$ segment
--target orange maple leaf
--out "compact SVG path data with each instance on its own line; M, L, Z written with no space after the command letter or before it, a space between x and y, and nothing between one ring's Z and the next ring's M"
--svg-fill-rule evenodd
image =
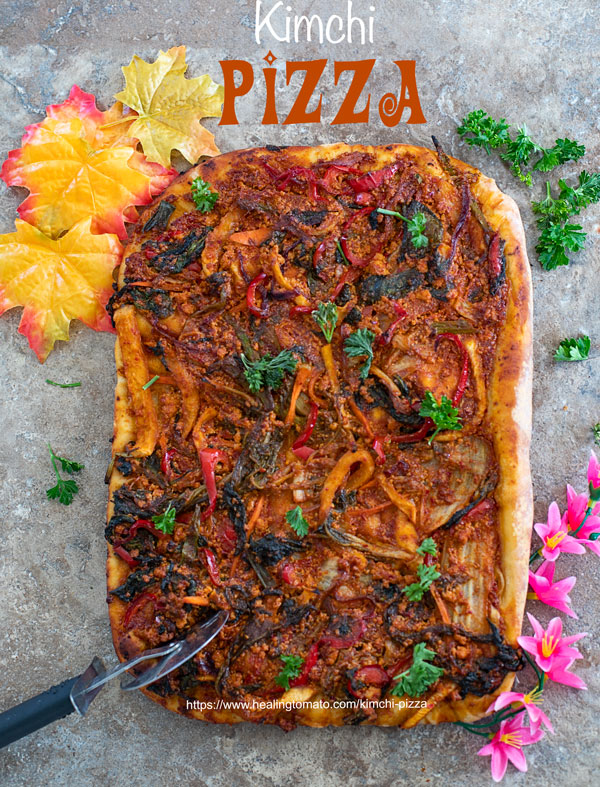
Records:
M18 331L26 336L39 361L43 363L57 340L68 340L70 320L79 319L94 330L112 331L112 325L105 308L112 291L112 272L122 257L122 246L114 234L91 234L92 218L78 223L59 239L53 240L25 221L16 220L16 232L0 235L0 313L18 306L24 307Z
M127 237L124 222L136 219L135 205L148 205L154 196L166 187L176 175L176 171L150 162L136 148L139 140L127 135L136 113L124 115L122 105L117 104L105 112L98 110L94 97L74 86L67 100L62 104L49 106L44 121L26 128L22 148L10 151L0 174L8 186L22 186L30 191L30 196L17 208L21 218L36 226L45 234L55 238L85 218L92 216L92 231L115 233L123 240Z

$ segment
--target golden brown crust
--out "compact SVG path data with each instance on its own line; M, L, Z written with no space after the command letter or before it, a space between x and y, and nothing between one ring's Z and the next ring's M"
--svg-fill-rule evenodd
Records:
M450 159L452 165L467 179L490 227L505 243L506 273L508 292L506 319L499 332L491 382L488 387L487 416L493 430L495 450L500 472L495 497L499 510L501 564L496 568L500 591L500 615L504 623L506 640L513 645L520 631L526 595L527 573L532 514L532 498L529 465L529 446L531 427L531 329L532 311L531 280L522 224L516 203L498 189L495 182L461 161ZM400 700L390 697L394 707L378 710L376 724L408 727L421 723L476 719L483 714L496 694L511 687L514 675L508 674L494 695L481 697L469 695L459 702L446 699L452 688L442 681L435 693L428 698L428 709L416 711L401 707ZM322 147L286 149L286 157L292 163L307 167L317 161L330 160L355 151L371 153L379 169L400 156L410 156L422 167L448 181L435 154L426 149L407 145L390 145L383 147L337 144ZM159 199L172 195L176 203L175 219L182 211L179 201L195 177L201 177L215 186L243 161L269 155L265 149L249 149L229 153L207 161L181 175ZM115 428L113 453L118 453L137 436L132 402L128 400L126 373L118 340L116 351L118 378L115 402ZM162 699L151 693L151 697L170 709L200 719L222 722L243 721L242 717L231 711L185 710L182 699L172 696ZM343 724L343 712L305 709L297 715L296 722L310 726ZM116 649L121 660L129 655L126 642L118 633L126 605L115 598L111 603L110 615ZM128 573L123 563L117 559L110 545L107 569L109 590L114 590ZM281 701L316 700L321 694L310 687L299 687L284 693ZM114 469L110 484L111 495L123 482L123 477ZM155 203L141 215L139 226L143 225L155 210ZM150 395L145 402L147 412L151 400ZM119 274L123 285L124 264ZM235 226L235 215L229 220ZM131 248L139 247L138 239Z

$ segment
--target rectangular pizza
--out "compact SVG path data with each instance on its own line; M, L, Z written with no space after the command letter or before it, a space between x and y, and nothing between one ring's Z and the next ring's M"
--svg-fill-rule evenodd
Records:
M109 611L115 646L121 660L181 637L220 608L230 613L226 627L195 658L145 691L170 710L215 723L253 721L282 727L363 724L402 726L480 718L496 694L509 688L523 661L516 642L524 608L532 510L529 453L531 422L531 286L522 225L515 203L477 170L444 154L436 141L436 151L407 145L266 148L237 151L204 161L178 178L140 217L123 258L110 307L117 333L115 421L107 526Z

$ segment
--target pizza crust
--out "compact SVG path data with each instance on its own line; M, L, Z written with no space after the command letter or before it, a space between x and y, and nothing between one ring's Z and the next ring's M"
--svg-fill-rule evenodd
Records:
M499 189L494 181L458 159L450 159L453 166L467 179L489 225L505 243L506 272L508 295L505 321L499 332L492 377L488 387L488 419L494 430L494 446L500 471L495 497L499 510L500 538L502 550L500 612L506 627L506 641L514 646L520 632L526 596L533 505L529 461L531 425L532 353L532 285L522 223L516 203ZM453 702L444 698L453 689L442 682L436 693L428 698L428 708L417 711L403 707L399 699L391 697L393 708L378 710L376 725L411 727L418 723L438 723L446 721L473 721L481 717L498 694L511 688L515 674L508 674L494 694L482 697L469 695L462 700ZM377 147L337 143L321 147L289 147L284 150L289 161L304 166L357 152L373 154L378 170L400 156L410 156L422 167L447 180L435 153L425 148L402 144ZM236 151L207 160L179 176L140 216L139 226L143 226L153 213L158 202L170 195L177 197L187 193L194 178L201 177L218 189L218 182L245 159L252 160L269 152L261 148ZM136 426L129 399L121 349L117 338L116 347L117 381L115 400L113 456L136 438ZM168 709L198 719L220 723L235 723L246 720L232 711L186 709L182 697L160 697L144 688L144 693ZM115 647L121 661L128 658L135 649L135 642L121 638L119 632L127 604L112 597L109 611ZM301 711L296 721L307 726L343 725L344 711L311 709ZM129 573L126 564L117 558L108 544L107 580L109 592L121 584ZM324 697L312 687L298 687L281 695L281 701L317 700ZM110 481L110 498L126 479L113 469ZM126 257L131 249L126 249L119 274L119 286L123 285ZM171 218L177 218L182 212L178 205ZM112 516L112 505L109 501L108 517Z

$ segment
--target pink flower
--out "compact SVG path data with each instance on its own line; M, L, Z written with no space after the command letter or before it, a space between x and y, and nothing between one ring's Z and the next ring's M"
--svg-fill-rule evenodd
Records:
M521 725L523 713L502 722L499 729L489 743L484 746L476 753L481 756L491 755L491 774L494 782L500 782L505 774L509 759L517 769L523 772L527 771L527 763L521 747L539 741L546 734L540 729L534 731Z
M532 588L534 593L533 597L548 605L557 609L574 618L578 618L577 614L569 607L571 600L568 594L572 589L576 582L576 577L569 577L554 583L553 581L555 569L555 563L550 561L544 561L535 573L529 570L529 583Z
M521 636L516 639L522 648L533 656L538 666L547 676L550 680L577 688L583 689L587 688L582 680L568 671L568 669L574 661L582 657L581 653L570 645L586 636L586 633L580 633L567 637L562 637L562 621L559 617L552 618L546 630L533 615L527 613L530 622L534 630L534 636Z
M594 487L594 489L600 487L600 463L594 452L595 451L591 451L590 459L588 464L587 473L587 477L588 483Z
M561 520L560 512L556 502L552 502L549 507L547 523L536 523L534 526L535 531L544 543L541 553L546 560L555 561L562 552L576 554L585 554L585 547L577 539L568 534L568 527L566 517Z
M526 711L530 720L530 727L532 732L537 732L543 723L551 733L555 733L548 717L536 704L542 702L542 693L536 688L527 694L511 691L504 692L500 694L492 705L488 709L488 713L493 710L499 710L508 706L514 703L518 703L522 705Z
M582 540L591 551L600 556L600 542L588 540L593 532L600 532L600 503L596 504L580 529L578 529L585 518L588 506L588 499L587 495L583 494L578 495L570 485L567 485L567 508L566 517L570 530L574 532L577 531L575 538Z

